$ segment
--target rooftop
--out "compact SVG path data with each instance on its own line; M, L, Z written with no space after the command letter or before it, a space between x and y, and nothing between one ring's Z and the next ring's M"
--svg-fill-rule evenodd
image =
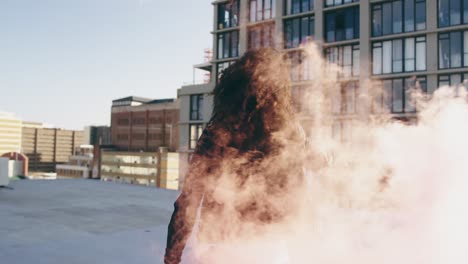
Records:
M122 98L113 100L112 102L125 102L130 101L135 102L146 103L152 100L152 99L142 97L132 96Z
M170 103L172 103L176 102L176 99L172 98L154 99L144 98L142 97L130 96L125 98L117 99L112 101L112 106L113 108L126 107L130 106L132 107L136 106L155 105Z
M164 251L167 225L172 211L172 205L179 192L147 187L89 180L78 179L76 180L17 180L10 183L11 189L0 189L0 219L2 226L0 230L0 259L5 263L44 263L51 264L74 263L108 263L117 264L124 263L147 264L162 263L161 257Z
M146 104L155 104L168 103L172 103L176 101L175 99L170 98L168 99L158 99L147 102Z

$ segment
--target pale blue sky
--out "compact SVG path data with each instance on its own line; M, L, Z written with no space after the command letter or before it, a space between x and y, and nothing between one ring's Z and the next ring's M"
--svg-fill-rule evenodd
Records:
M9 0L0 0L0 111L13 112L24 120L42 122L64 128L81 129L86 125L97 124L109 124L111 100L130 95L154 98L176 97L176 90L185 82L192 81L192 65L203 62L203 50L212 46L211 34L213 17L212 0Z

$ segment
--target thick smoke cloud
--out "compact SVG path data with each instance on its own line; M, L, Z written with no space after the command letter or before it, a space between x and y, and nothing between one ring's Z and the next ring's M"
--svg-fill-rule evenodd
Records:
M285 146L279 155L258 165L261 169L251 173L267 173L277 169L290 168L291 173L297 174L298 168L293 166L302 166L299 173L306 178L304 182L288 185L287 196L265 193L267 182L258 177L239 188L233 180L232 161L228 161L216 182L215 196L218 202L228 205L217 215L207 219L213 223L203 223L213 227L212 236L217 236L219 243L200 243L194 235L184 258L186 263L338 263L374 264L379 263L419 263L423 264L466 263L468 253L465 248L468 243L468 164L466 160L468 147L468 107L465 91L455 87L442 87L429 97L415 89L413 96L418 107L417 122L411 124L388 118L377 117L361 109L347 132L350 136L344 141L333 136L331 129L333 99L340 86L338 77L339 67L324 62L315 46L309 46L307 50L307 71L314 78L303 98L313 119L303 129L309 133L306 147L300 148L295 145ZM266 201L287 214L282 220L270 223L247 221L243 226L235 205L258 194L257 201ZM359 100L372 104L372 93L378 92L371 85L368 93L359 96ZM230 230L229 234L220 235L219 230ZM286 137L287 133L278 133L277 138ZM275 75L263 77L274 79ZM281 59L276 63L287 63ZM293 128L285 127L284 132Z

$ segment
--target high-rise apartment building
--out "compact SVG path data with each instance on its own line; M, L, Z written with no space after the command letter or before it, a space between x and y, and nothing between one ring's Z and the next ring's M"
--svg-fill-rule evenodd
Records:
M180 151L190 153L203 126L209 119L211 108L211 99L208 95L225 69L242 55L246 50L262 47L273 47L288 54L293 66L291 70L292 90L293 99L298 100L312 78L308 72L307 63L303 63L304 51L301 44L314 41L322 51L323 58L337 65L341 70L342 89L333 100L337 101L332 110L337 115L333 126L333 133L342 137L348 121L356 117L359 111L375 115L387 114L397 118L409 120L416 118L417 107L410 96L410 90L416 87L429 94L442 85L460 85L468 78L468 1L462 0L260 0L236 0L222 1L214 1L213 47L214 55L211 65L198 68L210 71L212 76L210 84L186 86L179 89L179 96L181 100Z

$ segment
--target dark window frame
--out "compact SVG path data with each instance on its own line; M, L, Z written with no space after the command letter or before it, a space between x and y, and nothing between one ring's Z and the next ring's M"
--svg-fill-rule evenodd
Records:
M199 139L203 132L203 124L199 123L201 124L189 124L189 149L191 150L195 149ZM196 130L194 131L197 131L196 139L193 138L192 131L192 127L196 127ZM198 133L199 132L201 133Z
M466 51L465 48L465 35L468 31L468 30L456 30L454 31L450 31L446 32L438 33L437 42L437 54L438 68L439 70L448 69L459 69L468 67L468 60L466 63L467 65L465 66L465 54L467 54L468 56L468 48ZM459 67L452 67L451 52L451 47L452 49L450 34L452 33L460 33L461 37L460 49L461 57L461 62ZM448 40L449 42L449 62L450 66L442 68L441 66L440 55L440 50L441 40ZM448 37L446 38L442 38L440 37L444 35L448 35Z
M249 0L248 3L248 11L249 9L248 17L249 23L253 23L267 20L271 20L275 18L276 16L276 2L275 0ZM253 21L252 18L252 2L255 2L255 18ZM259 1L261 2L261 16L260 18L258 17L259 13L258 6ZM270 7L269 9L265 9L265 3L266 3L268 2L270 3ZM266 11L267 10L269 10L269 17L265 17Z
M332 43L341 41L345 41L359 39L360 35L360 11L359 6L352 6L350 7L342 8L324 12L324 41L327 43ZM346 24L345 17L346 19L345 13L350 10L352 10L353 20L353 38L346 38ZM331 26L328 22L328 19L332 14L334 18L333 21L333 27L334 27L333 31L334 33L333 40L328 40L328 33ZM341 32L342 29L343 36L342 38L336 37L339 36L337 32ZM337 30L337 24L341 24L339 25L343 27L338 31ZM341 21L337 19L343 19Z
M344 73L343 69L345 65L341 65L336 63L337 62L330 62L340 66L341 70L339 78L344 77L349 78L358 77L360 74L360 66L357 73L354 72L355 61L354 60L354 52L358 50L360 54L360 44L358 43L353 43L355 44L350 44L340 45L328 47L324 49L324 55L326 60L330 63L328 59L328 53L331 49L335 48L339 49L343 49L342 53L344 54L344 48L348 46L351 46L351 74L348 76L344 76L343 73ZM359 57L359 67L360 65L360 55Z
M466 85L467 86L463 85L464 80L468 80L468 72L460 72L456 73L442 74L438 75L437 89L441 87L442 78L447 78L446 81L446 83L447 81L449 86L453 86L454 84L450 83L452 82L452 76L457 75L458 75L462 78L460 78L461 82L457 85L462 85L466 87L468 88L468 84Z
M251 26L247 27L248 44L247 46L249 50L252 49L256 49L264 47L269 47L274 48L275 44L275 24L273 23L262 23L261 25ZM254 37L255 34L258 34L258 36ZM255 39L255 44L254 42ZM258 45L257 43L258 40Z
M380 73L375 74L372 67L372 75L376 76L390 74L402 73L421 72L427 71L427 35L417 35L417 36L389 39L380 41L376 41L372 42L371 47L371 51L372 65L374 64L374 48L380 48L375 46L379 44L382 50L381 55L381 66ZM393 43L396 40L402 40L402 71L394 71L393 62L393 50L394 52ZM392 64L391 68L392 68L391 72L387 73L383 73L383 60L384 56L383 51L383 43L391 40L392 44L392 52L390 56L392 59ZM414 38L414 62L415 60L414 70L408 71L406 69L406 63L407 58L405 57L406 45L406 39L411 39L409 38ZM426 43L425 54L425 65L424 69L417 70L417 43ZM424 38L424 41L417 39Z
M194 121L204 120L203 119L203 113L204 99L204 95L202 94L193 94L191 95L190 96L190 113L189 120ZM193 102L194 102L193 98L196 98L196 103L194 106Z
M315 36L315 15L307 15L283 20L283 31L284 49L291 49L299 47L300 45L312 41ZM297 35L298 37L298 41L297 46L294 42L295 32L294 27L294 23L298 20L298 28L299 30ZM309 30L308 34L303 34L303 22L304 18L307 19L308 29ZM288 29L291 29L292 33L288 33ZM290 40L288 39L289 35L292 36ZM312 27L310 26L312 22ZM305 39L302 38L305 36Z
M293 83L295 82L299 82L308 81L312 80L312 74L310 70L311 66L310 64L310 60L307 59L305 54L303 51L299 50L293 50L295 51L291 51L287 52L287 55L291 63L291 67L289 68L290 78Z
M448 1L448 8L449 12L448 17L448 25L441 26L440 15L440 8L439 8L441 0L437 0L437 11L436 16L437 14L437 27L440 28L445 28L455 26L468 24L468 16L466 19L464 15L464 11L465 5L464 0L458 0L460 5L460 23L458 24L451 24L450 14L451 8L450 9L451 3L451 1L449 0L445 0Z
M295 15L303 13L311 12L314 10L315 4L315 0L284 0L283 2L284 12L284 16ZM299 10L296 12L294 9L294 2L298 2L299 4ZM307 6L307 8L304 8L304 3L308 3ZM288 1L290 1L290 7L288 11L288 8Z
M223 3L219 3L217 6L218 15L217 18L217 29L226 29L230 28L237 27L239 26L240 10L240 0L234 0L234 3L229 2ZM226 24L224 14L222 14L222 12L228 10L228 12L231 12L231 16L232 16L229 20L228 24ZM233 9L234 6L237 9Z
M328 5L327 2L327 0L322 1L324 2L324 6L325 8L337 6L346 5L359 2L359 0L333 0L333 4ZM337 3L337 1L341 2L342 3ZM349 1L350 2L345 2L345 1Z
M217 34L217 59L221 59L234 58L239 56L239 49L240 39L239 41L240 34L239 30L234 30L230 31L224 32ZM227 36L229 39L229 41L227 41L229 47L227 49L227 55L225 55L226 48L224 47L226 42L226 41ZM233 37L233 36L236 36L235 41ZM221 40L222 44L223 45L219 45ZM221 51L221 55L220 57L220 53Z
M371 31L371 37L377 37L386 36L405 33L410 32L414 32L423 31L427 29L427 4L426 0L410 0L414 1L413 14L413 30L406 30L406 24L405 17L406 13L405 6L407 0L391 0L387 1L371 4L371 24L372 22ZM393 2L398 2L396 1L400 1L402 10L401 13L402 21L401 19L402 27L401 25L402 31L400 32L395 32L393 28L393 22L391 26L392 28L392 33L384 34L383 29L384 25L383 18L383 5L388 3L392 3L392 5L390 17L393 19ZM416 19L417 17L416 15L418 11L416 7L420 3L424 3L426 8L425 16L424 29L417 29L417 23ZM380 34L375 34L374 29L374 11L380 10L381 14L380 23Z
M381 88L380 89L377 94L374 95L373 101L371 105L371 114L383 114L387 113L394 114L399 114L418 113L418 106L416 103L414 106L414 110L407 110L407 100L408 88L406 85L406 81L414 78L416 82L418 82L421 89L423 93L428 93L427 80L427 76L423 75L419 76L395 78L387 78L379 80L379 85L375 87ZM395 81L402 81L402 87L401 98L402 110L400 111L394 111L394 90L395 88L393 82ZM384 81L391 81L392 83L391 89L391 93L385 95ZM376 111L375 106L378 103L380 111ZM390 105L389 109L386 109L388 102ZM378 102L375 98L377 95L380 102ZM390 100L386 103L385 99Z

